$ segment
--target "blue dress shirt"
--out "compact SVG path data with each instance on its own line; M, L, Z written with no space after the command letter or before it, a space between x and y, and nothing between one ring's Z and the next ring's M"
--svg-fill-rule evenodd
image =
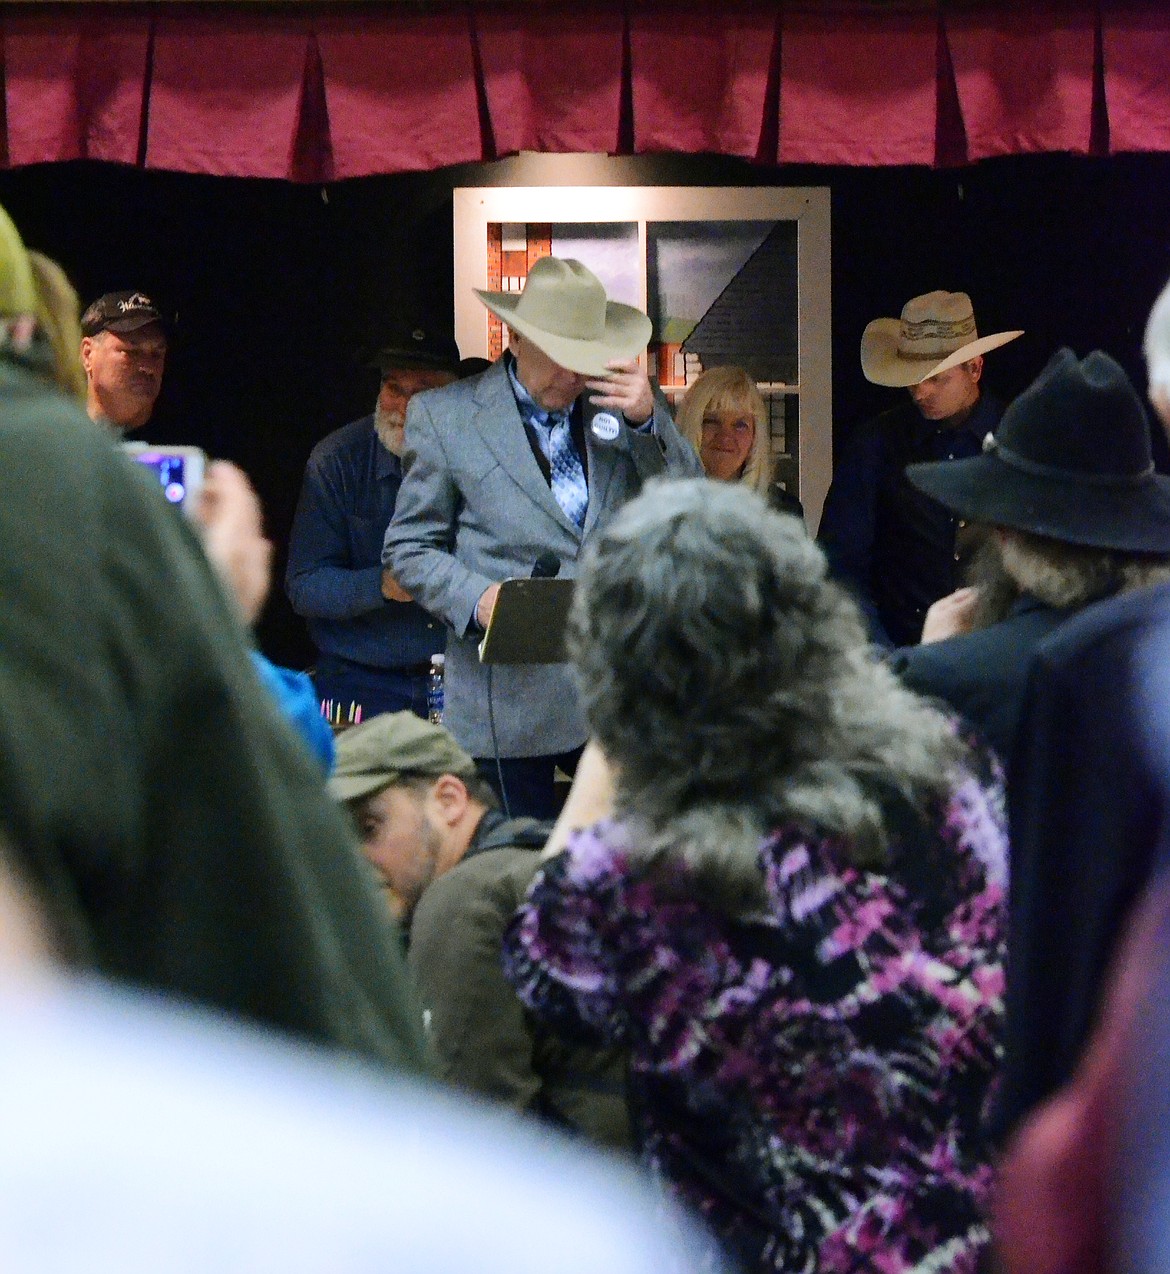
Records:
M381 593L381 555L385 531L392 517L402 477L401 461L384 447L378 438L370 415L336 430L317 444L310 456L290 538L286 588L294 610L307 619L310 635L320 652L374 668L409 669L426 663L431 655L445 649L445 626L417 604L387 601Z

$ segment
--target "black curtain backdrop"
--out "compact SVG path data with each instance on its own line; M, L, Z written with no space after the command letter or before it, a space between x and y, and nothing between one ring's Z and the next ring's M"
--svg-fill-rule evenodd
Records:
M354 181L319 188L268 181L189 176L78 162L0 172L0 199L30 244L62 262L85 302L107 289L139 287L179 317L158 416L173 437L239 463L257 484L278 551L278 579L260 628L261 645L273 659L296 667L310 663L313 649L282 593L284 553L305 459L319 437L372 408L377 379L360 361L390 315L424 325L452 325L452 189L514 179L511 162ZM1115 355L1144 389L1140 344L1146 313L1170 272L1170 156L1127 156L1104 159L1033 156L993 160L958 170L758 167L727 158L665 157L612 160L604 179L614 184L827 185L832 190L833 384L836 441L860 420L898 398L863 381L857 356L862 329L872 317L897 314L908 297L938 287L970 291L981 331L1023 326L1027 336L988 357L987 383L1008 397L1020 390L1061 343L1082 354L1098 346ZM1170 459L1159 435L1160 468Z

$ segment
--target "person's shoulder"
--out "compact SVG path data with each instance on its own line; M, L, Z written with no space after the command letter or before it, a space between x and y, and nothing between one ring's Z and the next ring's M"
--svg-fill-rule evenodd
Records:
M883 434L894 428L904 427L915 422L920 416L910 398L904 399L863 418L854 425L851 432L855 435Z
M1043 605L1036 605L1010 614L997 622L978 629L941 640L896 649L889 658L890 666L900 675L911 677L941 672L961 675L966 671L978 672L978 665L983 661L1027 650L1067 620L1067 612Z
M309 463L319 466L330 462L345 454L369 446L371 438L375 436L373 424L374 416L370 414L348 423L332 431L319 440L312 449Z
M500 912L502 927L522 898L540 863L539 854L534 849L505 846L478 853L464 859L431 883L417 905L412 920L412 937L425 930L437 930L449 935L451 925L473 914Z
M411 398L411 407L416 403L433 416L442 416L448 413L464 413L480 405L491 403L498 394L511 392L503 362L496 362L481 373L434 388L422 391Z
M631 828L615 819L605 819L593 825L571 832L565 849L550 856L534 855L531 894L538 894L547 899L554 896L563 901L570 897L578 901L586 897L596 898L602 907L606 898L611 900L639 876L636 864L640 859L633 842ZM515 870L523 871L518 863Z
M894 406L860 421L849 431L843 447L843 459L855 459L880 453L894 440L899 439L913 429L916 413L912 403L907 402Z
M1125 652L1152 635L1164 632L1170 637L1170 583L1128 590L1116 596L1091 604L1070 618L1045 639L1038 648L1038 663L1048 667L1065 667L1086 660L1097 661L1113 651Z
M980 629L929 642L897 648L889 657L889 665L900 674L905 670L912 672L937 669L964 668L972 658L1000 649L1011 640L1011 631L1014 627L1014 619L1008 618Z
M540 864L540 855L537 847L502 844L474 854L464 859L435 884L448 880L450 888L457 887L465 890L491 885L502 880L518 876L530 880Z
M978 417L980 421L992 428L997 426L1006 409L1006 402L998 395L991 391L984 390L980 395L974 414Z
M987 644L986 629L977 633L963 634L937 641L897 648L888 656L888 664L896 674L915 689L921 689L924 683L934 685L952 669L963 669L973 649L977 651Z
M559 876L567 887L579 893L600 895L620 893L644 875L640 866L642 857L633 838L636 833L630 824L613 819L605 819L591 826L573 832L564 851L546 860L542 865L542 875L546 877Z
M911 400L907 399L874 416L864 423L862 428L884 442L914 437L922 427L923 419L917 408Z
M958 858L967 860L988 885L1001 890L1006 889L1008 869L1008 841L1005 779L1001 763L990 746L969 727L954 719L954 727L965 748L964 762L953 773L940 831Z
M0 469L10 481L9 506L2 511L10 517L24 517L25 511L46 524L67 516L77 525L84 520L127 519L131 504L151 504L149 487L140 467L127 463L116 438L102 425L91 420L79 405L34 373L0 359Z
M773 511L788 514L804 521L804 511L803 504L797 496L788 490L779 482L773 482L766 488L765 497L769 506Z
M33 372L0 357L0 403L4 404L0 417L0 426L8 438L27 435L29 443L45 451L108 453L113 450L111 434L106 428L88 418L81 406Z

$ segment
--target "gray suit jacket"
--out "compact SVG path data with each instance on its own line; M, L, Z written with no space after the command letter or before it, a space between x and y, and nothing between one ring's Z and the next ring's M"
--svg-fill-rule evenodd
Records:
M556 754L582 745L588 733L566 665L496 666L490 670L479 662L474 612L478 599L492 583L530 575L539 554L552 551L561 562L561 578L575 577L582 547L658 467L677 476L701 476L701 463L662 405L656 406L653 436L635 434L622 422L617 439L609 443L597 437L588 424L598 410L585 401L585 425L588 454L589 507L583 531L566 518L533 456L502 360L479 376L413 397L406 420L405 474L384 546L383 561L420 605L448 623L445 723L463 747L476 756L491 756L494 752L489 716L489 683L500 756L517 757Z

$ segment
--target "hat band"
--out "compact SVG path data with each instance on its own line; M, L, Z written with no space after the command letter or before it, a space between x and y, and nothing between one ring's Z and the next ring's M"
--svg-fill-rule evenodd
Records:
M964 346L978 339L973 313L953 321L930 318L917 321L901 320L898 345L898 356L908 360L929 360L948 356Z
M919 349L911 350L899 348L898 357L907 361L915 361L930 362L937 361L950 355L961 349L966 342L956 343L950 342L940 344L929 349Z
M1142 471L1132 474L1102 474L1086 473L1058 466L1044 464L1030 460L1012 449L1005 446L990 433L984 440L983 449L985 453L993 453L1006 464L1015 469L1033 476L1073 481L1078 484L1109 488L1124 488L1145 485L1153 476L1156 471L1152 462Z

